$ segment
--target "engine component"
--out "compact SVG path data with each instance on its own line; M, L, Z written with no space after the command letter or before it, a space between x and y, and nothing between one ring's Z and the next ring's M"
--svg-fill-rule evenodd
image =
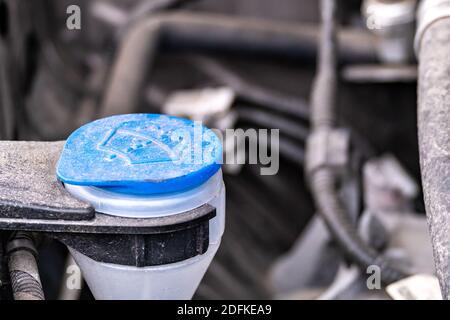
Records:
M0 0L0 138L19 141L0 141L0 299L67 299L188 299L268 299L272 298L325 299L386 299L389 282L403 292L394 298L433 297L416 285L417 294L408 294L420 275L437 292L431 244L420 185L424 187L437 271L443 292L448 289L447 164L447 80L448 32L441 30L450 14L449 0L421 1L415 47L421 66L420 74L411 53L417 0L366 0L344 1L284 0L282 6L275 0L228 0L206 1L176 0L50 0L46 1ZM419 119L423 182L419 184L420 172L415 108L417 79L420 87ZM227 187L227 217L224 231L224 182ZM127 115L97 120L100 116ZM189 118L184 120L155 113ZM197 121L213 129L204 129Z
M388 261L361 239L353 225L350 216L338 195L336 187L338 181L335 161L339 164L339 168L343 167L342 160L346 158L341 155L345 149L341 148L336 160L325 152L319 152L317 157L310 157L306 169L309 176L312 193L319 211L332 234L344 252L356 263L364 269L372 265L378 265L382 270L381 276L384 282L388 283L401 279L406 274L390 265ZM335 110L337 85L336 64L336 23L336 0L321 0L322 10L323 29L319 54L319 66L312 94L312 102L311 121L313 128L308 145L307 154L314 154L314 148L322 148L316 144L321 143L326 150L331 148L330 142L337 138L331 139L340 131L335 130L336 121ZM326 137L320 140L315 137L322 136ZM345 145L344 142L337 145ZM326 133L319 135L322 131Z
M76 197L93 205L97 212L123 217L144 219L173 217L172 231L162 228L148 236L89 236L69 237L64 240L82 270L87 282L96 298L105 299L133 298L140 299L184 299L191 298L218 248L224 227L224 189L220 168L222 152L221 143L212 131L191 121L169 116L139 114L117 116L93 122L80 128L68 138L58 165L57 174L69 192ZM183 222L177 219L178 213L191 211L203 205L215 209L199 219ZM139 252L127 260L130 253ZM115 243L115 248L111 250L111 243Z
M34 242L33 236L24 232L17 232L8 243L7 248L7 253L9 256L8 265L10 273L13 293L15 300L44 300L44 294L41 283L36 260L37 252Z
M450 2L447 0L423 0L420 4L417 14L417 18L418 22L415 36L414 45L415 52L417 56L419 56L422 39L427 28L431 26L435 22L440 19L450 17Z
M450 36L450 1L425 1L423 4L417 38L417 50L419 61L418 103L418 128L420 159L424 195L430 231L432 239L436 269L444 299L450 299L450 209L449 188L450 166L449 160L450 144L450 133L449 80L450 64L448 60L448 40Z
M108 116L121 113L127 107L127 113L135 111L139 100L139 92L142 88L146 73L151 64L160 42L168 38L169 42L182 43L188 41L190 46L201 48L213 47L214 49L221 48L252 52L256 51L270 53L278 52L291 53L315 53L317 46L317 29L306 26L296 26L286 25L273 27L256 21L222 19L218 16L207 17L189 14L153 16L138 23L130 29L128 36L124 39L112 71L112 75L103 100L99 116ZM341 48L344 54L365 60L373 60L372 39L361 33L344 32L340 35L345 43ZM272 43L266 39L276 39L276 43ZM208 33L203 32L208 29Z
M222 148L218 137L210 130L191 121L169 116L139 114L113 117L85 125L71 135L64 146L57 170L58 178L64 182L65 190L55 179L55 165L63 143L2 142L2 178L4 182L1 201L0 230L30 230L44 233L66 244L80 267L95 297L99 299L118 299L123 298L184 299L191 298L219 246L224 229L225 192L220 167ZM15 181L18 195L5 190ZM73 198L65 189L80 200Z

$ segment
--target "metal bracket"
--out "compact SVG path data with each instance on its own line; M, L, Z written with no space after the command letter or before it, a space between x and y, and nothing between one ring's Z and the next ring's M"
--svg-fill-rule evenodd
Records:
M420 49L421 41L426 29L432 24L436 21L443 18L450 18L450 0L423 0L420 4L417 14L418 23L414 42L414 46L416 57L419 58Z
M53 142L0 141L0 218L43 219L53 220L57 219L70 220L86 220L94 218L94 210L90 205L72 197L56 179L55 167L64 143L63 141Z

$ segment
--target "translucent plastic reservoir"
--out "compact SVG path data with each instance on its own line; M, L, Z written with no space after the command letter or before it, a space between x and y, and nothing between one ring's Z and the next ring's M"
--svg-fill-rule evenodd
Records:
M150 207L149 213L153 212L163 202L172 201L174 210L167 214L175 214L191 207L195 203L201 202L210 204L216 208L216 217L210 220L210 243L206 253L180 262L165 265L145 267L141 268L97 262L69 247L70 252L81 269L88 285L96 299L191 299L219 247L224 230L225 220L225 190L222 180L222 175L220 171L208 181L197 189L198 198L193 197L193 190L176 195L158 196L154 199L147 197L145 201ZM190 201L182 202L183 199L192 199L192 204ZM104 205L100 201L98 206ZM154 200L154 207L151 205ZM184 208L181 203L185 204Z
M206 252L174 263L141 267L99 262L92 259L73 248L68 248L80 267L88 285L96 299L191 299L219 247L225 224L225 190L220 165L222 153L221 143L212 130L190 120L162 115L142 114L130 114L101 119L83 126L70 135L66 143L57 167L57 178L64 183L66 189L75 197L91 204L98 213L120 217L148 219L171 216L191 211L205 204L211 205L216 211L216 216L209 220L209 245Z

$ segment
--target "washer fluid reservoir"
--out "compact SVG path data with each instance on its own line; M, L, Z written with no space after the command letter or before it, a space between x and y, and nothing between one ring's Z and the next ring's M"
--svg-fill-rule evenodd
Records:
M95 208L97 215L107 215L130 219L152 219L151 228L142 234L123 234L117 225L117 234L111 235L95 234L81 236L67 246L79 266L92 292L97 299L190 299L195 291L218 249L224 229L225 211L225 189L221 173L222 148L220 140L213 131L196 122L171 116L151 114L129 114L109 117L86 124L71 134L67 140L58 163L56 173L58 178L73 196L89 203Z

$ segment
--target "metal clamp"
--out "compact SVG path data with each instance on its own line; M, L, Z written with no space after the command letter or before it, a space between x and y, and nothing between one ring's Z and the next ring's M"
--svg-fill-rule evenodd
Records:
M327 128L314 131L308 138L307 145L306 172L309 177L314 171L323 167L331 168L339 172L344 172L349 160L350 135L347 129L325 129Z
M422 38L426 30L431 24L440 19L450 17L450 0L423 0L420 5L417 14L417 19L418 23L414 43L414 47L415 53L417 58L419 58L420 47Z

